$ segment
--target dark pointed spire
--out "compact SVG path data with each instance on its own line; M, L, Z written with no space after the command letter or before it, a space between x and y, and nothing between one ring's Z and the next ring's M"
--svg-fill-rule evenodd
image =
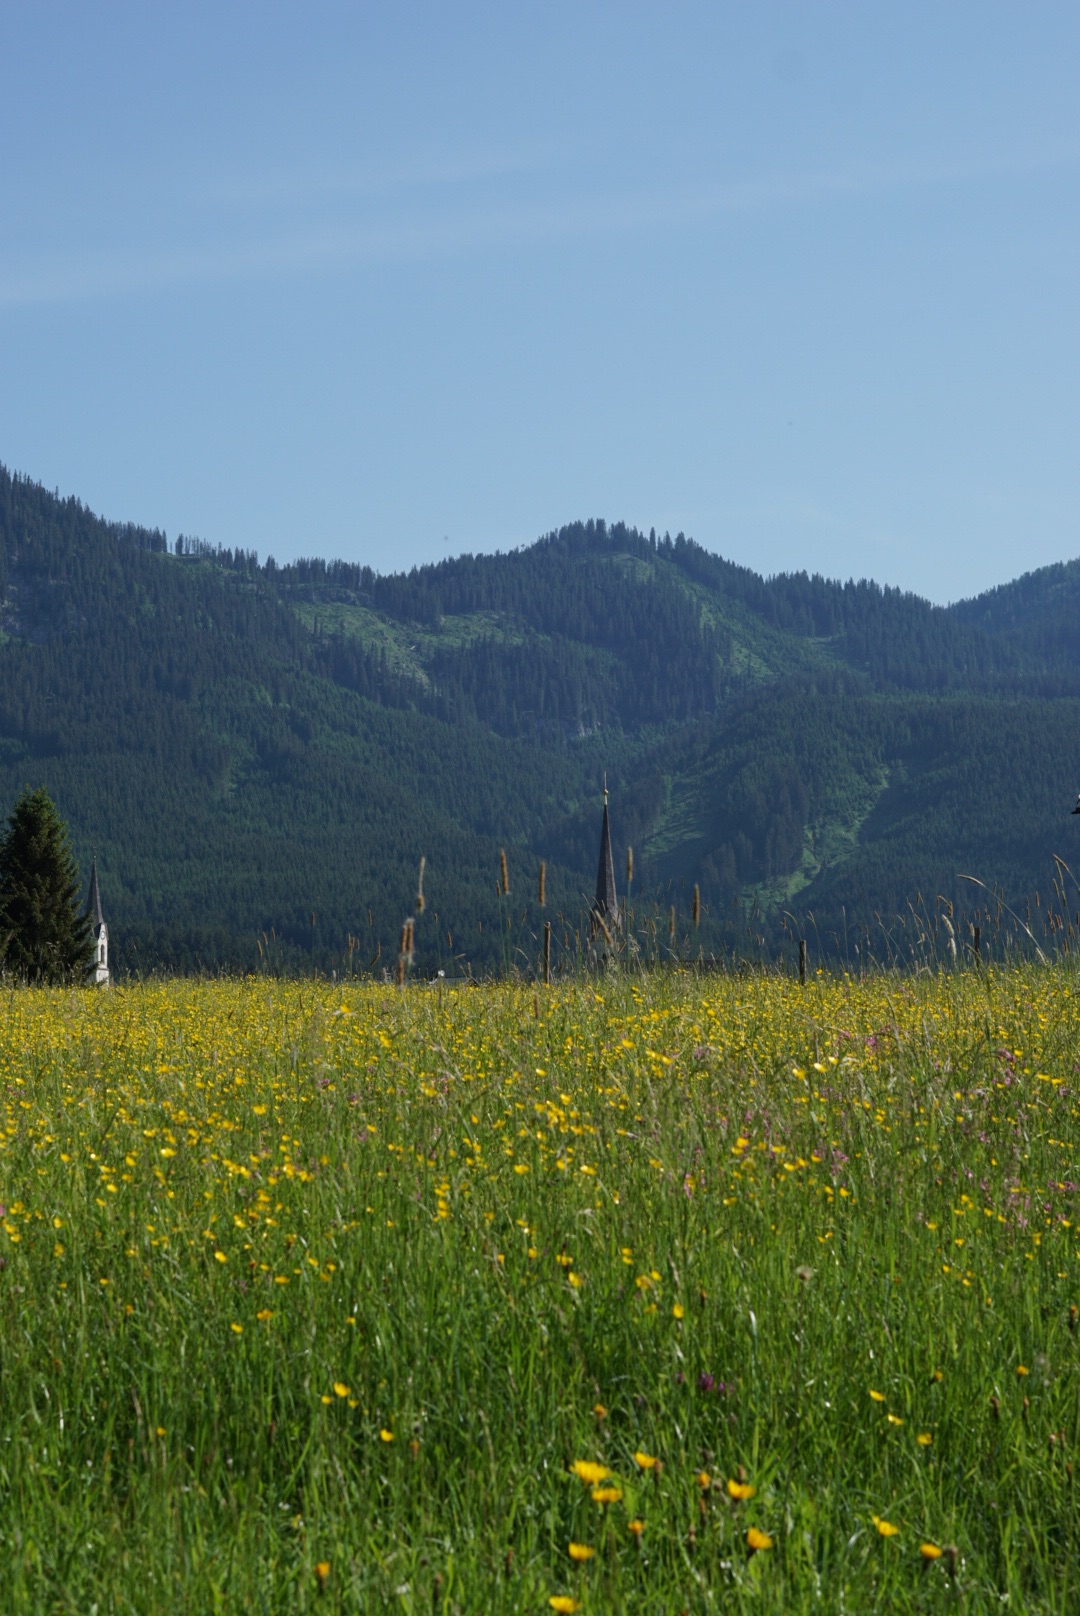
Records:
M594 915L603 920L609 931L619 923L619 911L616 891L614 865L610 833L608 805L608 794L605 772L604 783L604 803L597 879L593 910Z
M103 915L100 894L95 850L93 855L91 876L87 904L87 911L95 936L103 923Z

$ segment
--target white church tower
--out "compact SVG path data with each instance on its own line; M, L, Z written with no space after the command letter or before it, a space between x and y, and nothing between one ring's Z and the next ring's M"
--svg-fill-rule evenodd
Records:
M107 985L109 981L108 952L108 934L102 911L95 852L93 858L87 909L95 945L95 955L92 967L92 979L95 985Z

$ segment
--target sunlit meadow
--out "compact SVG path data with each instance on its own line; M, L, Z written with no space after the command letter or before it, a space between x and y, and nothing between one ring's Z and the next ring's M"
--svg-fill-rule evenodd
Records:
M0 1003L3 1147L0 1151L0 1580L6 1609L53 1611L919 1611L1074 1611L1080 1608L1080 1539L1073 1464L1079 1457L1078 984L1058 966L897 978L621 974L551 987L392 988L270 982L147 984L103 992L11 991Z

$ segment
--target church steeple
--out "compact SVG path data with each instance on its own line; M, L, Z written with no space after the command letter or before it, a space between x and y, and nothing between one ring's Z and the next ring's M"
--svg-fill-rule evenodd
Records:
M95 850L92 861L92 868L87 903L87 913L95 946L94 961L91 967L92 979L95 984L108 984L110 977L108 962L108 930L103 918Z
M95 850L93 855L91 876L87 904L87 910L95 936L103 923L103 915L101 903Z
M610 832L608 801L608 792L605 772L604 781L604 802L596 889L592 912L597 921L602 921L610 934L619 925L620 917L615 882L615 874Z

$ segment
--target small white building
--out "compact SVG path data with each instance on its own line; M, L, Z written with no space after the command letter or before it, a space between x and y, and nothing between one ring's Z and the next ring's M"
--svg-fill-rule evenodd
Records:
M94 961L91 967L92 980L95 985L108 985L110 976L108 962L108 933L102 910L95 853L93 858L87 909L95 945Z

